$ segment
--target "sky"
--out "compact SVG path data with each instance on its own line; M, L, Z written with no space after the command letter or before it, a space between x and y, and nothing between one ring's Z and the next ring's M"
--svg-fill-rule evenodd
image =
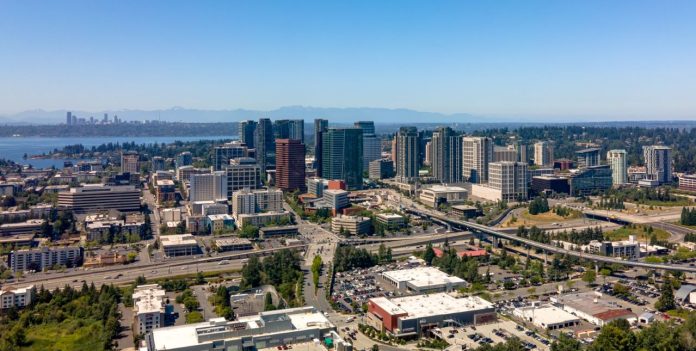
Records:
M696 1L584 0L552 1L525 0L437 1L386 0L382 1L200 1L0 0L0 114L35 109L71 109L95 111L122 109L159 109L177 106L201 109L246 109L269 110L284 106L409 108L422 111L529 117L540 116L675 119L696 118Z

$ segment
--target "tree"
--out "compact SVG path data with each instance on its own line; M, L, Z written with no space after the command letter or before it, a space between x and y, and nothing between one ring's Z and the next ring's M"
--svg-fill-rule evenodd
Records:
M432 246L432 243L429 242L426 247L423 257L424 260L428 266L432 265L432 263L436 256Z
M251 225L246 225L242 228L239 236L243 238L254 239L258 238L259 236L259 228L255 226Z
M655 303L655 308L662 312L675 309L676 305L674 297L673 286L670 280L667 278L660 289L661 295Z
M594 271L595 270L589 269L583 273L582 280L588 284L588 285L592 285L595 283L596 279L596 272Z
M276 307L273 303L272 293L271 292L267 292L265 295L264 302L264 311L271 311L276 309Z
M577 351L582 350L582 343L579 341L566 335L565 333L561 333L558 339L551 346L551 351Z
M198 323L205 321L204 320L202 313L198 311L192 311L194 312L189 312L186 316L186 322L187 324Z
M603 327L599 335L589 348L588 351L633 351L637 349L637 339L635 334L630 329L629 323L624 319L620 319L611 322Z
M261 264L258 257L252 256L247 263L243 266L242 271L242 285L246 287L256 287L260 285L261 281Z

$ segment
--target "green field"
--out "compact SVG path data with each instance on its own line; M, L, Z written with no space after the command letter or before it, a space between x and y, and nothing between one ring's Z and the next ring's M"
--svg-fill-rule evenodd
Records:
M55 323L39 325L35 325L28 327L26 331L27 341L27 345L20 348L22 350L63 351L82 351L103 350L103 336L102 322L93 320L83 320L69 319L60 323Z
M649 240L651 235L647 233L647 227L640 225L635 225L633 230L627 226L604 233L604 235L607 240L616 241L624 240L628 239L629 235L635 235L637 240L644 241ZM653 227L653 232L656 236L658 241L665 241L669 239L670 235L667 231Z

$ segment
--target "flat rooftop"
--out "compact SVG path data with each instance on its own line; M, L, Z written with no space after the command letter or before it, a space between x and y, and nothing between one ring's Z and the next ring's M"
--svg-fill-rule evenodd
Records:
M460 298L455 298L447 293L438 293L427 295L419 295L389 299L385 297L374 298L370 300L381 308L393 315L400 314L406 314L410 318L422 318L432 316L460 313L494 308L493 304L476 296Z
M377 217L380 217L386 219L401 219L404 217L402 216L397 214L391 213L382 213L377 215Z
M565 305L579 311L581 311L589 315L594 315L606 312L610 310L619 309L624 309L622 306L615 302L603 300L603 296L597 294L593 292L585 292L587 293L567 294L552 298L553 299L557 299L558 303Z
M251 245L251 241L247 239L243 238L235 237L227 237L225 238L219 238L215 240L216 244L219 246L240 245Z
M521 315L526 319L533 319L536 323L540 323L546 326L557 324L562 324L567 322L580 320L579 318L555 306L543 306L541 307L529 307L520 309Z
M463 284L467 282L459 277L449 275L434 267L417 267L415 268L383 272L383 277L398 282L408 282L412 285L418 287L423 287L450 284Z
M464 192L468 191L465 188L456 186L451 186L435 185L421 190L425 191L430 190L430 191L439 192Z
M160 240L163 246L186 245L197 245L197 242L192 234L181 234L179 235L164 235L160 236Z

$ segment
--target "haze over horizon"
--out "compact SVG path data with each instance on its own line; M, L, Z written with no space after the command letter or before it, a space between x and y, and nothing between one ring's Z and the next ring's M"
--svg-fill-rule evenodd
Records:
M134 1L108 2L78 0L69 2L7 1L0 4L0 45L8 54L0 56L0 122L11 122L11 116L26 110L73 111L168 110L177 105L190 110L230 110L271 111L300 106L322 109L410 109L428 114L485 116L493 120L547 121L565 117L571 122L593 120L679 120L696 118L696 23L692 19L696 4L690 1L656 2L652 1L514 2L407 1L403 2L234 2L201 3L173 1L138 2ZM385 113L383 123L402 121Z

